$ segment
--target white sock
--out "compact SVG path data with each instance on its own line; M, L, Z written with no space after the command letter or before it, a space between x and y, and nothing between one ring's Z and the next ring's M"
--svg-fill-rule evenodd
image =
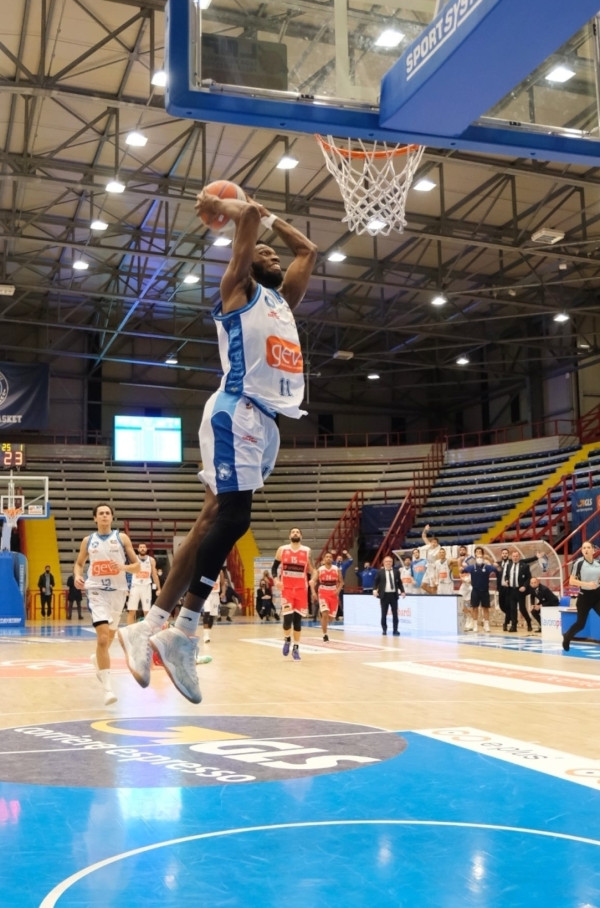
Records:
M100 669L99 673L102 685L105 692L112 692L112 689L110 677L110 669Z
M192 611L182 606L175 622L175 628L182 631L190 636L194 636L198 627L201 613Z
M144 619L154 628L160 629L170 618L170 613L159 607L153 604Z

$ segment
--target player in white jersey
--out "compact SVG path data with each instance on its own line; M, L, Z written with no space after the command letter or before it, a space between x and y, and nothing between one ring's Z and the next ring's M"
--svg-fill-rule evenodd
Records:
M127 605L127 624L133 624L140 604L145 615L150 609L152 598L152 584L154 583L158 594L160 590L160 582L157 571L155 558L147 554L147 544L141 543L138 547L138 558L140 566L139 570L132 578Z
M439 559L440 545L436 536L427 537L427 532L430 528L428 523L422 532L422 538L425 545L425 558L427 563L427 567L422 582L422 588L427 593L432 594L436 593L435 562Z
M104 688L106 705L114 703L117 698L112 689L110 678L110 660L109 649L116 633L127 595L127 584L126 573L136 574L139 569L139 563L130 540L126 534L112 529L113 509L108 503L100 503L94 508L93 515L98 530L83 538L74 568L74 582L77 589L86 590L93 623L96 633L96 650L92 658L98 679ZM85 565L89 560L89 569L85 578Z
M202 192L197 196L197 215L224 216L235 224L231 258L220 283L221 299L214 312L224 376L220 387L206 403L199 434L202 462L201 480L207 485L204 506L196 523L177 552L163 588L145 620L121 629L119 635L131 673L143 688L150 681L151 648L158 651L167 672L177 689L194 704L201 700L195 664L195 634L203 606L232 547L250 527L252 496L273 469L279 446L279 433L274 419L277 413L299 418L304 390L302 355L293 312L304 297L317 255L317 247L294 227L251 200L225 199ZM294 256L284 275L277 251L257 239L263 228L273 232ZM160 630L183 594L185 599L173 628Z

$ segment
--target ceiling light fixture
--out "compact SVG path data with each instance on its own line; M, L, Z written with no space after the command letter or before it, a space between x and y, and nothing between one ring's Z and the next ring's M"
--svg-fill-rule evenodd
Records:
M437 294L431 301L432 305L440 307L444 305L448 302L447 298L442 294Z
M200 276L190 273L185 275L183 279L183 283L190 285L197 284L200 280Z
M348 361L353 359L354 355L353 351L344 350L340 349L333 353L333 358L337 360Z
M456 363L459 365L465 365L469 364L470 360L469 359L466 355L461 355L456 359Z
M372 235L373 235L382 230L387 226L386 222L376 217L375 217L369 221L366 227L367 231Z
M561 231L555 230L551 228L543 227L531 234L532 241L538 243L546 245L552 245L564 239L565 234Z
M15 292L15 285L6 283L0 283L0 296L8 296L12 297Z
M434 189L438 185L433 181L425 177L418 180L413 186L413 190L421 192L428 192Z
M347 257L345 254L339 251L333 251L328 255L327 260L333 263L339 263L345 260Z
M566 312L559 312L554 315L553 320L558 323L563 323L569 321L570 317Z
M109 181L106 186L106 191L110 193L117 194L124 193L126 186L116 178Z
M379 36L375 42L375 46L390 49L398 46L404 37L404 34L396 29L390 28L384 30Z
M575 71L564 65L557 65L545 77L547 81L558 83L564 83L571 79L575 75Z
M89 267L89 263L88 263L80 259L74 261L72 265L73 269L80 271L86 271Z
M128 133L125 139L125 144L136 147L144 147L147 143L148 137L137 131L133 131Z
M165 364L172 365L177 365L178 363L178 358L176 353L172 353L167 356L165 360Z
M223 236L217 236L212 244L212 245L218 247L225 247L231 245L232 241L231 237Z
M157 87L165 87L167 83L167 74L165 70L157 70L152 76L151 80L151 84Z
M284 155L279 161L276 165L277 169L288 170L294 169L299 163L298 159L288 155Z
M93 219L90 224L90 229L97 231L105 231L108 227L108 223L107 223L100 219Z
M370 372L372 373L368 373L367 378L369 380L375 381L380 379L380 375L379 374L375 372Z

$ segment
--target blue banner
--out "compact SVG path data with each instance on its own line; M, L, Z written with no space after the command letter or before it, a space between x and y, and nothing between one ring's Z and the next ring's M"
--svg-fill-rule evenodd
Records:
M45 429L48 421L49 375L48 365L42 364L30 364L0 363L0 431L13 431L17 429Z
M589 488L575 491L571 495L571 511L572 531L576 530L590 515L595 514L586 526L584 533L577 533L573 538L573 550L580 548L583 541L592 537L600 530L600 488Z

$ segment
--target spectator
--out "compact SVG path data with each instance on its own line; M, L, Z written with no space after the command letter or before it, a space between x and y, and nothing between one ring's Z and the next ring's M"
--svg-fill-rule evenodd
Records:
M227 575L226 571L222 568L220 578L220 614L218 620L220 622L224 613L228 622L232 622L232 617L236 615L240 605L240 601Z
M44 573L41 574L38 580L38 587L40 591L41 607L41 617L50 617L52 613L53 596L53 592L55 584L55 580L49 565L46 565Z
M380 601L382 635L387 635L387 613L391 608L392 616L393 636L400 636L398 621L398 601L399 595L405 598L405 592L398 568L393 566L393 557L388 555L383 558L383 566L378 572L376 584L373 595L378 597Z
M428 523L422 531L422 538L425 545L425 550L426 570L422 580L422 587L425 592L429 594L435 594L436 590L435 575L435 564L439 556L441 547L436 536L427 537L427 533L430 528Z
M410 595L415 593L415 584L412 563L412 559L410 555L405 555L402 560L402 564L400 568L400 577L406 594Z
M426 559L421 557L420 550L418 547L413 550L411 564L414 581L414 585L413 594L424 594L423 581L427 568L427 563Z
M438 559L434 564L433 569L433 585L438 595L452 595L454 592L454 582L452 576L450 562L447 560L445 548L440 548Z
M71 574L67 580L67 587L68 591L67 598L67 619L71 621L72 615L73 607L77 607L79 621L83 619L82 608L82 591L75 586L74 574Z
M378 571L373 567L369 561L365 561L362 570L357 568L355 570L359 583L363 593L366 594L372 595L376 580Z
M340 589L338 596L339 605L335 621L340 621L343 617L343 591L346 573L348 569L353 562L353 558L347 550L343 550L342 554L337 555L335 564L341 574L342 580L342 586Z
M470 564L465 561L462 566L463 573L471 575L471 609L472 625L465 625L465 630L473 630L474 633L478 633L478 624L479 608L481 607L483 615L483 626L484 632L489 633L490 629L489 620L490 599L489 586L491 575L498 572L498 567L484 558L484 549L479 545L474 550L475 564Z
M259 616L261 621L264 620L269 621L272 615L275 621L279 619L274 604L272 590L272 586L263 575L256 593L256 611Z
M508 569L508 578L505 584L508 590L508 600L510 611L510 623L509 632L516 632L518 612L522 615L526 622L529 634L532 632L531 618L527 610L526 601L527 591L530 585L531 573L528 562L520 557L520 553L514 548L510 553L511 565Z
M536 621L539 626L535 632L540 634L541 630L541 607L546 606L553 606L555 607L559 605L559 600L555 593L545 585L541 583L538 577L531 577L529 589L531 608L531 617Z

